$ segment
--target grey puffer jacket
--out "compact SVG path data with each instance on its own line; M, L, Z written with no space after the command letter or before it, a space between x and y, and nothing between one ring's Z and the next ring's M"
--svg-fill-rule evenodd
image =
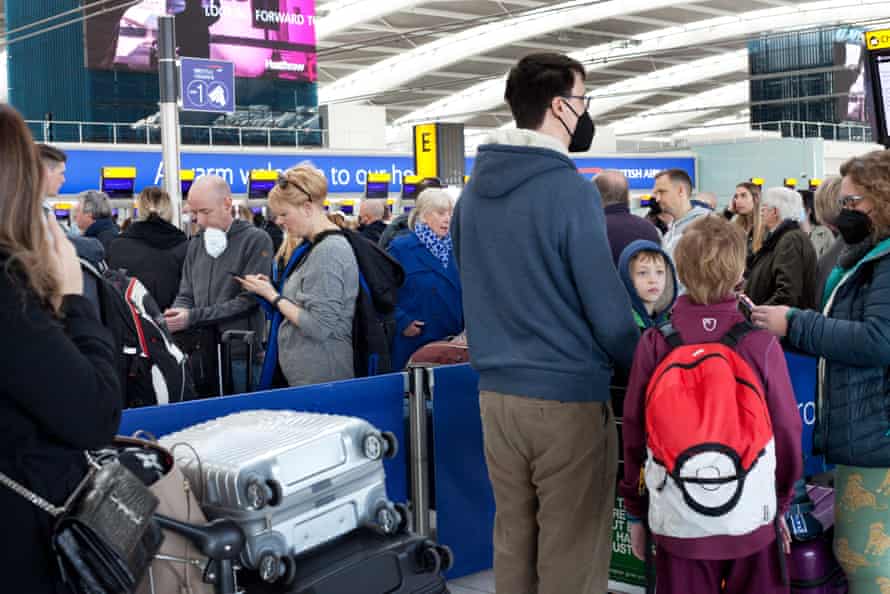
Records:
M788 338L792 346L820 357L815 449L824 453L829 463L868 467L890 467L890 238L877 245L843 276L826 305L823 314L813 311L796 311L791 319Z

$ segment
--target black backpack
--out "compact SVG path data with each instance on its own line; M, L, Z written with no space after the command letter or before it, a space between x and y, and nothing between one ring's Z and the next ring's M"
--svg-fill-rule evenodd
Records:
M85 294L92 296L103 325L110 330L116 349L116 364L123 392L123 403L125 408L180 402L194 398L191 378L186 364L188 360L171 338L158 305L141 282L119 270L107 270L101 272L87 262L81 259L85 283Z
M313 243L317 244L325 235L339 234L346 238L353 250L359 268L359 288L352 330L352 340L354 360L354 372L356 377L363 377L392 372L390 350L390 338L387 333L387 316L393 312L396 306L398 290L404 282L404 272L398 261L393 258L374 243L358 233L348 230L323 232Z

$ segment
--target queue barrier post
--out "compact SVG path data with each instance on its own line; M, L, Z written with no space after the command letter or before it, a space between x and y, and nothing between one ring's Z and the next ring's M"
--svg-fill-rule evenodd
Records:
M413 531L423 536L431 536L429 475L431 470L429 465L427 424L428 380L428 369L421 367L410 368L409 415L409 433L411 456L410 462L411 480L411 500L413 512Z

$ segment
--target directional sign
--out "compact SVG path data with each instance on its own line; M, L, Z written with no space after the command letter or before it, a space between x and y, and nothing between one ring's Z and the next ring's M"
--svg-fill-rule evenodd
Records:
M235 111L235 94L234 63L225 61L182 57L181 62L181 93L182 111L195 111L225 113L231 113Z

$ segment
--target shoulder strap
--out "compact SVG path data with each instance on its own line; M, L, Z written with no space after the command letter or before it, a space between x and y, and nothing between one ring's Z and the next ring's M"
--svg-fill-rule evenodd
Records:
M670 347L673 349L683 346L684 343L678 331L673 327L672 323L668 321L658 326L658 329Z
M719 342L735 350L737 346L745 336L756 329L750 322L746 321L735 324Z

